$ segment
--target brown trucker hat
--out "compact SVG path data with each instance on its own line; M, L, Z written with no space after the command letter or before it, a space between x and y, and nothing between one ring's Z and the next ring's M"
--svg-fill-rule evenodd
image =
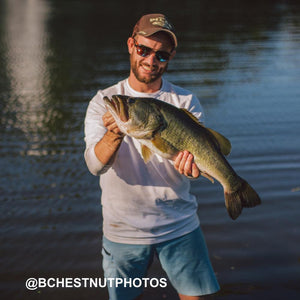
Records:
M175 49L177 46L177 39L175 33L174 28L167 19L165 15L161 14L148 14L141 17L134 27L132 35L133 37L138 34L147 37L152 35L157 32L161 31L165 31L169 34L173 41Z

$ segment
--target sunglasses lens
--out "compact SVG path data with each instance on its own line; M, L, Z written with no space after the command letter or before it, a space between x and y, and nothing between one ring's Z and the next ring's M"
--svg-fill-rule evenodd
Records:
M151 49L145 46L142 45L138 45L136 46L138 55L143 56L141 57L145 57L147 56L151 53Z
M156 57L160 62L164 62L169 60L170 54L166 52L162 51L158 51L157 53L156 51Z
M143 45L138 45L135 40L134 42L135 42L134 44L136 48L137 52L137 54L143 57L146 57L150 55L153 50L150 48ZM171 55L167 52L163 51L154 51L155 53L156 58L161 62L165 62L169 60L170 56Z

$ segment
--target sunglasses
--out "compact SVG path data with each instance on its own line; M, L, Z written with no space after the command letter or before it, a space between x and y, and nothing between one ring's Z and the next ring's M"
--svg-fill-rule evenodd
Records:
M140 44L137 44L136 40L134 38L134 45L136 48L138 56L139 55L143 57L148 57L153 51L155 54L155 56L157 60L161 62L165 62L169 60L171 55L171 54L165 51L156 51L151 48L148 47Z

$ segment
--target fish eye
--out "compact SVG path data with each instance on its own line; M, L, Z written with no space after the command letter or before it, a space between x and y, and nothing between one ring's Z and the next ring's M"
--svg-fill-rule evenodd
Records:
M128 98L127 102L129 103L127 104L134 104L135 103L135 99L133 98Z

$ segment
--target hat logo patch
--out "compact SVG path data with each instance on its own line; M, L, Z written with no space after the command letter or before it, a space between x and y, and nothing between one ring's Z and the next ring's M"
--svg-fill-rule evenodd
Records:
M172 27L170 23L163 17L158 17L154 18L150 18L150 23L155 26L159 26L167 29L172 30Z

